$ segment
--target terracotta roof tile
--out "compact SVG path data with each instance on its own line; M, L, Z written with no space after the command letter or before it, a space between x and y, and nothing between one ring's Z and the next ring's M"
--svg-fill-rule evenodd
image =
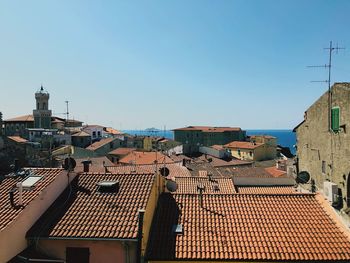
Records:
M203 194L224 194L235 193L235 188L232 179L226 178L215 178L210 179L207 177L200 177L193 176L189 177L180 177L174 178L178 186L176 193L187 194L194 194L198 193L197 186L200 184L205 187Z
M19 136L8 136L7 138L18 143L25 143L29 141Z
M44 189L52 182L54 181L56 177L62 173L64 173L63 169L51 168L24 168L23 171L23 176L15 176L15 174L10 174L6 176L3 180L0 185L0 231L2 230L16 218L20 214L22 210L26 208L28 204L36 198L41 192ZM18 191L17 187L13 187L17 184L16 183L24 181L29 174L43 177L29 190L23 190L22 199L23 197L23 206L16 208L12 207L9 200L9 193L11 189L14 189L14 203L18 204L19 198Z
M273 187L237 187L238 193L245 194L298 194L301 193L297 191L294 187L288 186L275 186Z
M158 164L157 166L153 164L151 165L131 165L109 166L105 167L107 168L108 172L118 174L142 174L155 173L157 167L159 169L165 166L162 164ZM174 177L187 177L191 176L190 172L189 171L186 167L182 166L181 165L172 163L174 164L165 164L165 165L169 170L169 177L173 178Z
M142 165L150 164L154 164L157 160L159 164L164 163L174 163L174 161L167 156L163 154L160 152L146 152L134 151L119 160L119 163L124 164L130 164L132 163Z
M5 120L3 121L6 122L34 122L34 118L33 115L22 115L24 116L20 116L13 118Z
M350 241L346 234L335 223L313 194L269 195L229 194L203 195L203 207L200 207L199 194L162 194L159 199L158 207L155 215L146 256L148 260L219 260L266 261L337 260L350 261ZM173 233L174 225L182 224L183 234L177 234Z
M90 137L90 134L87 133L83 131L79 131L81 132L78 132L72 135L74 137Z
M233 148L250 149L255 149L265 144L263 143L256 143L241 141L234 141L224 145L224 146L228 148Z
M275 177L279 177L287 174L286 171L283 171L276 168L276 166L271 166L273 167L269 167L265 168L265 172L266 171L270 174Z
M97 141L90 145L91 146L86 147L86 149L91 150L96 150L105 145L117 139L113 137L109 137L111 138L104 138L99 141Z
M126 155L136 150L136 148L125 148L121 147L123 148L118 148L108 153L110 155Z
M83 158L76 159L76 165L75 172L83 172L83 166L82 162L88 160L92 161L91 162L89 169L89 172L105 172L105 166L111 166L115 165L106 157L105 156L101 157L96 157L81 159Z
M137 238L138 212L141 209L145 209L155 180L155 175L151 174L137 174L127 175L88 173L78 175L72 182L72 188L67 188L41 218L37 222L27 234L29 238L39 237L64 238L94 238L133 239ZM120 185L120 190L116 193L100 193L97 189L97 183L102 181L118 181Z

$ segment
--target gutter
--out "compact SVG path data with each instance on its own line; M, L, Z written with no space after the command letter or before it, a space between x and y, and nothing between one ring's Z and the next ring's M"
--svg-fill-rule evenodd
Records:
M17 256L17 258L18 258L25 261L26 262L50 262L63 263L67 262L65 260L61 260L49 259L43 259L29 258L21 256Z
M135 239L129 239L111 238L87 238L63 237L27 237L27 239L32 240L40 239L43 240L74 240L91 241L113 241L130 242L136 242L139 240Z

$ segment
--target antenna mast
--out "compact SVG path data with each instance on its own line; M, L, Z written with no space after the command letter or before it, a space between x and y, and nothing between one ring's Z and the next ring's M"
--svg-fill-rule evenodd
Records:
M69 118L69 105L68 107L69 101L67 100L65 101L66 105L66 119L68 122Z
M343 50L346 48L342 47L338 47L338 43L336 47L333 47L332 45L332 41L330 41L330 43L329 47L323 49L329 50L329 60L328 64L323 65L309 66L307 67L321 67L328 68L328 80L314 81L310 81L313 82L323 82L328 83L328 126L330 132L331 130L331 112L332 102L331 83L331 75L332 61L332 57L333 51L336 51L338 54L338 50Z

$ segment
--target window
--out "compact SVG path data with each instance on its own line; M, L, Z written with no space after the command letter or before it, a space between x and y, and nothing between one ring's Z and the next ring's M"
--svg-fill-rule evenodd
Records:
M97 134L98 137L101 137L101 131L98 131Z
M237 150L239 157L241 154L241 153L240 149Z
M338 107L333 107L331 111L331 128L334 132L338 132L339 131L340 115L340 108Z
M90 256L89 248L79 247L67 247L66 250L66 262L69 263L77 263L75 262L84 263L89 263L89 254Z
M251 157L253 155L252 151L250 151L249 154Z
M322 161L322 173L325 174L326 172L326 162L324 161Z
M119 190L120 185L118 181L102 181L97 184L98 188L98 191L101 193L117 193Z
M96 131L93 131L92 133L92 137L95 138L96 136Z

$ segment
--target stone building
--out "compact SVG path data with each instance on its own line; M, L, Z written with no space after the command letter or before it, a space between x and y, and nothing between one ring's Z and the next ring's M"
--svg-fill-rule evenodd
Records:
M304 171L309 173L311 177L315 182L316 190L323 191L330 202L336 207L347 213L350 213L350 164L349 160L350 154L350 136L349 132L350 124L350 83L335 83L329 92L325 92L320 98L305 111L304 120L292 131L296 132L297 142L297 170L299 173Z
M199 152L199 147L203 146L222 145L226 144L233 141L244 141L246 138L246 132L240 128L228 127L220 127L198 126L188 126L188 127L176 129L174 131L174 140L183 143L183 150L184 154L193 154Z

